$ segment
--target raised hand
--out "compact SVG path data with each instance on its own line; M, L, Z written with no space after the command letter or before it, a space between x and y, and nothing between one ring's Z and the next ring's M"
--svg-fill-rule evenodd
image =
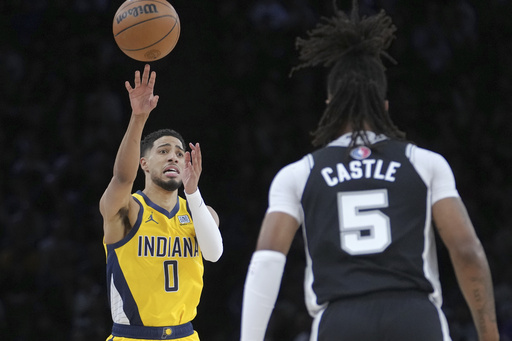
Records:
M154 71L150 72L150 68L149 64L146 64L141 78L139 70L135 71L134 87L132 87L128 81L125 82L125 86L128 91L133 115L148 115L157 105L159 96L153 94L156 77L156 72Z
M184 185L184 189L187 194L193 194L197 189L199 180L202 169L202 160L201 151L199 143L193 144L189 143L191 150L189 153L188 150L185 154L185 167L183 176L182 180Z

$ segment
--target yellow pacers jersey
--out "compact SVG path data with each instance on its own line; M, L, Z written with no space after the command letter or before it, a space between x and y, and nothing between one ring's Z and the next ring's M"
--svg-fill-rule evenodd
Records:
M187 209L185 199L178 197L178 203L170 212L155 204L142 192L138 191L133 196L140 206L140 211L136 222L129 234L122 240L114 244L106 245L107 261L107 283L113 321L120 324L151 326L165 326L182 324L193 320L203 287L203 267L202 256L195 235L195 231L191 216Z

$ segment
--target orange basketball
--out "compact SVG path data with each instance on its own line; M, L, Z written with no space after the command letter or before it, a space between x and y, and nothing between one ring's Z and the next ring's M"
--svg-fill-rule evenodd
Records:
M162 58L169 54L176 45L180 34L180 21L177 13L171 4L164 0L126 0L119 8L116 13L113 22L113 33L117 46L128 56L136 60L147 62L154 61Z

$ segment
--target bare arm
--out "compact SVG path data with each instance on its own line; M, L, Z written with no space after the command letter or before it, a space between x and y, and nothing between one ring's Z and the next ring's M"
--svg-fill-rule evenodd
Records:
M498 330L496 320L495 305L491 275L485 252L475 232L465 207L460 198L450 197L436 202L433 207L433 218L440 236L447 248L452 262L459 285L471 312L480 341L494 341L499 340Z
M140 155L140 145L142 133L145 123L151 111L156 107L158 100L158 96L153 96L153 88L155 83L156 75L155 71L150 74L149 65L146 65L141 78L139 70L135 72L134 88L132 88L129 82L124 83L129 94L132 109L132 113L128 127L118 150L114 165L113 176L107 188L100 199L100 211L104 220L104 239L107 244L114 243L120 240L124 237L131 226L127 226L127 219L130 220L130 213L131 207L136 208L137 206L131 197L132 186L136 178L139 165Z
M287 255L299 226L299 224L295 218L285 213L279 212L271 212L265 216L261 227L256 249L257 250L271 250L280 252Z

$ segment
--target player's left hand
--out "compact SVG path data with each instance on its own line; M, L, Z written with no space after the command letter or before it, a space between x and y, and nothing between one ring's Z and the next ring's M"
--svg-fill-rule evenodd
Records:
M197 189L200 176L202 169L202 162L201 151L199 143L194 144L188 143L191 149L190 153L188 150L185 154L185 167L183 177L182 179L184 186L185 193L189 194L193 194Z

